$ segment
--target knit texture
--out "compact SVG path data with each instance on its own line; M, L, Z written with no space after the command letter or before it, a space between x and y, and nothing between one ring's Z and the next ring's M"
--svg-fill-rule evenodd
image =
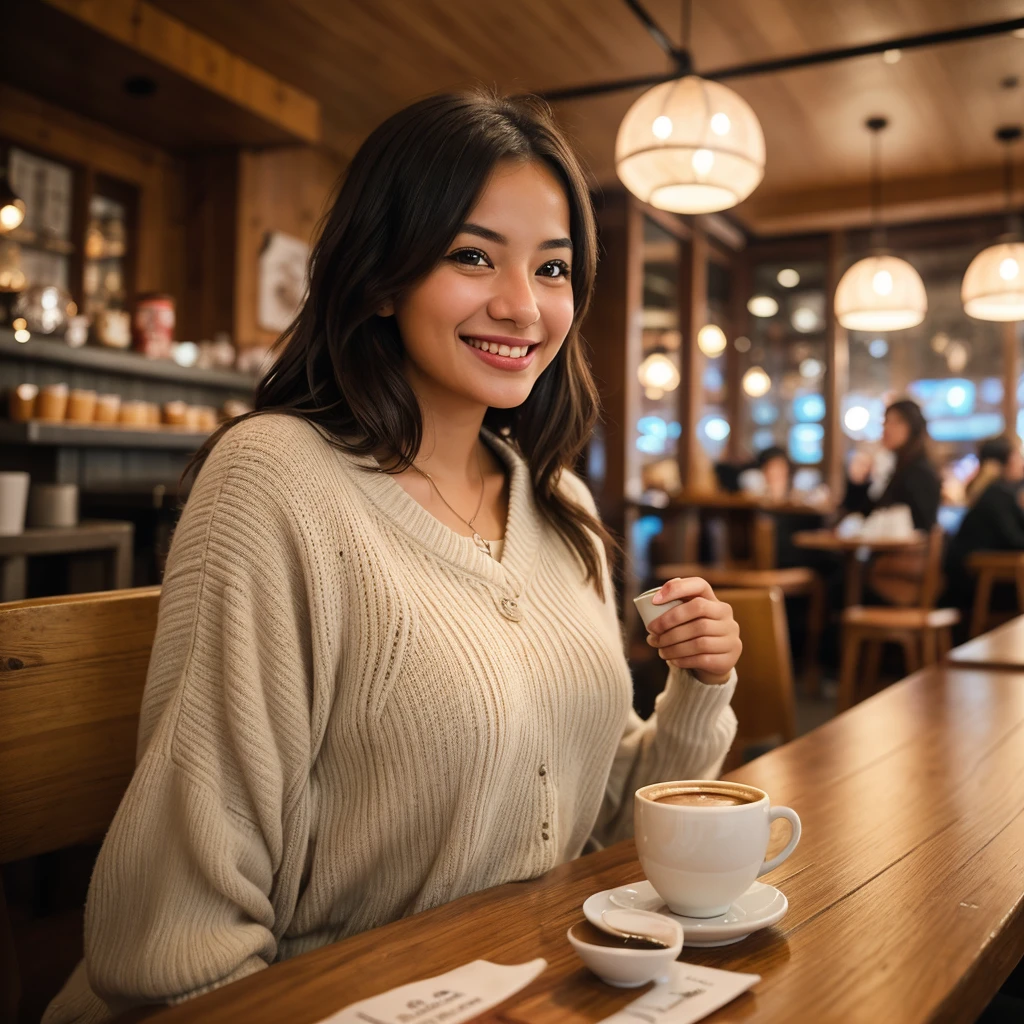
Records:
M602 845L631 834L633 790L655 780L716 776L736 729L730 699L736 681L709 687L672 668L654 715L644 723L631 709L631 684L612 597L603 602L584 579L581 563L535 507L527 465L506 442L484 436L510 473L509 513L500 563L430 515L390 477L332 447L313 426L294 418L267 414L241 423L220 440L198 478L171 546L140 722L137 770L99 854L86 908L85 960L46 1013L45 1023L100 1020L140 1003L180 1001L281 960L489 886L534 877L580 854L589 836ZM580 479L565 473L561 485L593 512L594 502Z

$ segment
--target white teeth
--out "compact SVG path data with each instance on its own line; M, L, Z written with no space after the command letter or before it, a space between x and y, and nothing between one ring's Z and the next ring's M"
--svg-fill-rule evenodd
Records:
M499 354L500 347L497 343L489 343L489 350L491 354Z
M498 348L498 354L502 356L509 356L511 351L510 346L502 344Z
M509 353L512 358L519 358L525 354L525 350L517 346L511 348Z
M480 350L486 352L512 358L521 358L526 356L530 349L530 345L516 346L509 346L507 345L481 341L475 338L469 338L465 339L471 346Z

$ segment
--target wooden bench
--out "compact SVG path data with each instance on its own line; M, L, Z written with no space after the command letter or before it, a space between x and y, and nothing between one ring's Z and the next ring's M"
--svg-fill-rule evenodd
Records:
M103 838L134 771L139 712L156 625L160 588L145 588L0 604L0 850L0 865ZM9 921L0 903L0 987L17 992L18 971ZM11 1020L16 997L0 1003L0 1021Z
M979 551L967 557L967 568L977 576L977 580L969 634L972 639L999 623L994 620L990 609L992 589L996 582L1015 583L1019 613L1024 614L1024 551Z

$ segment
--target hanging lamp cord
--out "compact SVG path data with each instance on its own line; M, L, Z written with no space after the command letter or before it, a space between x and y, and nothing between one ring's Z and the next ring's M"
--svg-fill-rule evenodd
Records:
M872 117L865 123L871 134L870 162L871 166L871 248L881 251L885 248L886 237L882 216L882 201L881 146L880 134L887 126L888 120L881 117Z

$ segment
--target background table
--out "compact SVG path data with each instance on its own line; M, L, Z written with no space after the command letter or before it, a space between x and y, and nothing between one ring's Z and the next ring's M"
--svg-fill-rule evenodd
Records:
M915 531L911 537L902 539L880 538L875 539L847 538L840 537L832 530L797 531L792 538L794 546L805 549L839 553L844 556L844 608L861 604L863 585L863 572L859 552L865 550L875 553L910 550L923 547L927 541L927 536L922 531Z
M41 529L26 529L22 534L0 537L0 601L6 602L24 599L26 595L27 577L27 558L34 555L69 554L98 551L105 553L107 562L107 585L109 589L122 589L132 586L133 528L132 523L117 521L86 521L74 527L60 527Z
M765 878L785 891L791 905L785 920L730 947L683 950L686 961L763 975L755 988L708 1021L895 1023L974 1020L1024 953L1024 790L1017 782L1024 771L1024 693L1019 674L936 666L884 691L806 736L743 767L728 777L766 788L775 802L792 805L803 817L803 840L788 861ZM270 1024L315 1022L349 1003L406 982L442 973L478 957L513 964L544 955L550 966L532 985L483 1019L494 1024L581 1024L600 1020L633 999L643 990L617 991L596 980L576 959L564 936L569 925L582 919L581 904L591 893L643 877L631 841L561 866L540 879L498 887L317 950L156 1015L161 1024Z
M952 650L948 656L949 662L958 667L977 667L1004 670L1024 670L1024 616L1021 616Z

